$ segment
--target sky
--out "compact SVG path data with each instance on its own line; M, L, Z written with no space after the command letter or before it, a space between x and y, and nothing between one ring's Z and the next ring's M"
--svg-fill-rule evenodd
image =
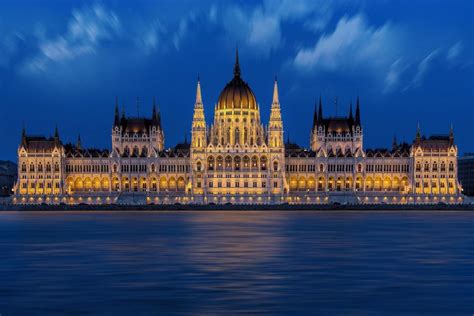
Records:
M214 105L226 83L232 79L235 50L238 46L242 77L252 88L260 105L263 123L268 124L274 77L278 80L285 136L307 148L315 103L322 96L324 115L346 115L351 103L360 97L365 148L390 147L395 134L399 141L412 142L419 124L423 134L448 134L452 124L460 154L474 151L474 1L411 0L403 1L336 0L226 1L209 0L195 1L166 0L160 1L67 1L5 0L0 2L0 152L0 160L15 160L23 126L29 134L50 136L57 124L62 142L75 142L79 133L84 147L110 148L115 98L128 115L151 115L153 96L157 100L162 116L166 147L174 146L190 133L197 77L200 77L207 124L212 124Z

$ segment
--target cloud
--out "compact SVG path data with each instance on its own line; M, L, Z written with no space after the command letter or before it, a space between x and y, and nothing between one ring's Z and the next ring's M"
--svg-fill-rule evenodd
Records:
M144 30L140 30L136 38L136 42L137 46L143 48L144 53L150 53L156 49L162 40L162 38L166 32L166 29L159 19L154 19L151 23L144 28Z
M456 60L462 52L463 46L461 42L458 42L449 48L446 57L449 62L452 62Z
M196 20L196 16L194 13L190 13L190 14L186 16L179 21L178 27L175 33L173 34L172 41L174 48L179 51L180 50L180 46L182 41L188 33L190 28L190 25Z
M414 77L411 82L405 89L406 90L412 88L416 88L420 87L423 82L424 79L426 74L429 70L433 62L438 56L440 54L440 50L436 49L430 53L424 58L420 61L417 67L417 70Z
M107 11L103 6L97 4L90 7L86 7L81 10L74 10L66 32L52 39L44 38L39 44L39 53L33 59L26 63L23 70L31 72L41 72L46 70L49 65L55 63L73 59L79 56L96 53L102 42L110 40L119 34L121 29L121 24L119 19L115 13L111 11Z
M288 0L276 1L268 0L259 5L252 7L234 6L224 7L219 9L223 17L221 20L217 20L214 13L208 15L211 22L222 23L222 26L227 35L248 50L264 56L268 56L270 52L275 50L281 47L285 40L282 30L284 22L307 18L313 14L313 23L316 23L315 19L318 19L314 13L326 7L325 5L318 5L318 2L306 0L294 1ZM213 12L217 12L217 8L213 7Z
M294 58L293 62L296 68L303 71L312 71L318 69L332 71L362 66L371 68L377 70L383 68L387 69L393 62L393 54L397 49L399 38L396 30L388 23L378 28L370 26L363 15L359 14L350 18L346 16L342 17L337 24L335 29L332 33L322 35L318 40L314 46L300 49Z
M393 91L398 87L401 81L402 76L409 67L405 61L401 58L399 58L392 63L386 76L384 82L384 87L383 92L386 93Z

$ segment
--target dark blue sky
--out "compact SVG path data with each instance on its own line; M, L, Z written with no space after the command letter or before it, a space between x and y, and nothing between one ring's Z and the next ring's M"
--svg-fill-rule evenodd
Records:
M308 146L312 112L315 101L322 95L325 114L335 115L334 99L338 97L338 114L347 113L349 102L360 95L366 147L389 147L395 132L399 140L412 141L418 122L424 134L449 133L450 124L454 125L456 141L461 153L474 150L474 1L314 1L155 1L1 1L0 6L0 129L1 136L0 159L15 160L22 127L26 126L28 133L50 135L57 123L63 142L74 141L80 132L84 146L109 148L115 96L124 104L127 113L137 115L136 96L140 97L140 114L151 114L152 97L156 96L162 115L167 146L174 146L190 129L195 92L196 78L200 74L207 122L211 123L214 105L221 90L231 78L235 46L239 47L242 75L255 92L265 124L268 120L274 75L278 76L285 131L295 141L304 146Z

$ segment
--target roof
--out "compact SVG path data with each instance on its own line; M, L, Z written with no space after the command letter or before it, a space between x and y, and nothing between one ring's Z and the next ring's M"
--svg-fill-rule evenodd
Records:
M51 153L57 145L61 145L61 141L56 142L56 139L52 137L48 138L41 136L27 136L25 135L22 140L22 144L29 153Z
M69 143L64 146L66 156L71 158L75 157L80 158L98 158L102 157L104 158L108 157L110 153L109 150L105 149L88 148L79 148L76 146Z

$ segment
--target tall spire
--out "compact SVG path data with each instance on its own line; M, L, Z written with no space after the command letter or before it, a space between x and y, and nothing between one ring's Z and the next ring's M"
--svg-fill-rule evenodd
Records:
M23 126L22 131L22 145L26 147L26 130L25 126Z
M198 76L196 92L196 97L195 104L201 104L202 106L202 99L201 90L200 81L200 77Z
M78 134L77 143L76 145L77 149L81 150L82 148L81 138L80 134Z
M449 136L449 141L450 145L453 145L454 143L454 135L453 124L451 124Z
M273 96L273 100L272 104L279 104L279 94L278 89L277 78L275 75L274 85Z
M355 125L359 126L361 125L360 114L360 107L359 96L357 96L356 107L355 121Z
M398 147L397 138L396 139L396 134L393 135L392 145L392 149L395 151Z
M317 118L318 122L318 125L321 125L322 123L323 117L322 102L322 98L320 94L319 103L318 114Z
M317 126L318 121L317 110L317 105L316 101L314 106L313 121L313 128L314 130L315 126Z
M56 123L54 136L55 140L56 138L59 139L59 136L58 127Z
M234 68L234 77L240 77L241 72L240 70L239 59L238 52L238 48L236 48L236 56Z
M120 122L119 109L118 102L118 98L116 95L115 105L114 122L114 126L118 126Z
M417 128L416 139L416 143L419 143L421 139L421 133L420 124L418 121Z

